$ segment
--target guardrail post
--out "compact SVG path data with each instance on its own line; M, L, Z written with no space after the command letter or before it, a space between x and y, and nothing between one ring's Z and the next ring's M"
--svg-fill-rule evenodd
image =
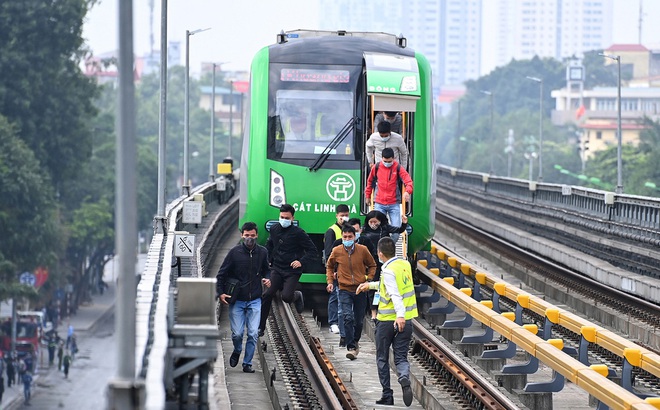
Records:
M506 283L500 282L494 284L493 300L493 310L498 313L502 313L499 303L500 297L505 295L506 291Z
M507 365L502 368L502 373L515 373L528 374L535 373L538 369L539 362L538 358L530 355L530 357L527 363L520 364L516 365ZM538 327L532 324L523 325L523 328L535 334L539 333L538 332Z
M528 308L529 306L529 301L530 295L526 294L519 294L517 297L517 303L515 312L516 314L516 319L515 323L521 326L523 325L522 321L522 317L523 309Z
M632 393L643 399L654 396L633 391L633 376L632 372L634 367L641 367L641 350L634 348L625 348L623 354L624 358L622 368L622 373L621 386Z
M564 386L565 382L564 376L553 370L553 377L551 381L547 382L529 383L525 386L524 391L527 392L558 392L562 390ZM563 350L563 339L548 339L548 342L558 349Z

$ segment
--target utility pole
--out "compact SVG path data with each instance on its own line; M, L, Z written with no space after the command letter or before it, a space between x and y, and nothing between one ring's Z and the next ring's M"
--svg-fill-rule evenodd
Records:
M159 122L158 155L158 177L157 212L154 218L155 222L155 232L167 235L165 210L166 172L166 132L167 102L167 82L168 74L167 59L168 55L167 40L167 0L161 0L161 33L160 46L161 50L160 61L160 99Z
M135 378L135 350L136 328L135 318L136 306L136 282L135 269L137 257L137 183L136 173L137 155L135 137L135 90L133 72L133 0L119 0L119 98L117 110L118 121L116 159L116 196L115 247L119 259L118 266L119 275L116 306L115 325L117 332L117 350L122 353L117 357L117 373L109 383L109 400L108 409L142 409L145 397L145 383Z

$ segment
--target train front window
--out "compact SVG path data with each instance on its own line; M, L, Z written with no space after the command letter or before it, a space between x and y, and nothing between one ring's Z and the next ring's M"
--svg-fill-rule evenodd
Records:
M312 160L318 157L349 121L353 117L353 93L346 91L279 89L275 94L274 106L269 111L275 115L269 116L268 157L272 159L287 159ZM336 148L330 151L330 159L337 160L351 160L355 159L354 150L354 134L351 130Z

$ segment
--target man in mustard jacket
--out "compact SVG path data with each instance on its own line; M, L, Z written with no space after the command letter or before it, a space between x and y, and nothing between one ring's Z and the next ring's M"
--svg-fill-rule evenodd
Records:
M345 339L347 350L346 357L355 361L359 352L359 341L361 336L368 300L366 293L357 295L356 291L359 285L373 279L376 269L376 264L368 248L355 242L356 232L353 226L345 224L342 229L342 244L334 247L326 263L327 291L331 294L334 290L334 274L336 270L339 289L339 300L344 321Z
M375 340L377 351L377 364L380 382L382 386L382 397L375 403L383 405L394 405L393 391L390 387L389 349L392 346L395 365L399 382L402 387L404 405L411 406L413 395L410 383L410 367L407 357L408 348L412 335L412 319L418 316L417 306L411 268L409 262L396 256L395 242L387 236L378 241L377 254L383 264L381 270L380 281L360 284L357 288L357 294L370 289L377 289L379 298L377 318L378 322L375 333Z

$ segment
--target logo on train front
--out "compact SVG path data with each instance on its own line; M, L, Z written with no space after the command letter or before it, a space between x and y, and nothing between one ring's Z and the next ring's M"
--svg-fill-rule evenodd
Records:
M355 194L356 186L352 177L346 173L340 172L332 175L328 180L326 184L326 190L329 196L332 200L341 202L349 200Z

